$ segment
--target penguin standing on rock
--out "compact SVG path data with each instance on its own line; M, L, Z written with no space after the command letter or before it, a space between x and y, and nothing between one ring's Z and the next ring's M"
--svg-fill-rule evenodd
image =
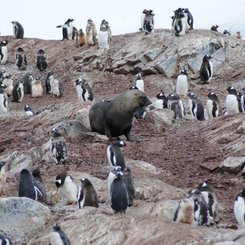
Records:
M24 108L24 110L27 116L30 117L34 116L35 114L32 109L29 105L25 105Z
M17 21L13 21L11 22L13 25L13 34L16 39L23 39L24 35L24 29L22 25L18 22Z
M140 73L136 75L135 79L131 88L132 89L137 89L143 92L144 92L144 81L141 74Z
M76 90L78 99L82 101L93 101L93 95L92 88L90 86L84 79L80 78L76 80Z
M127 166L128 167L125 167L123 171L124 177L124 183L125 183L128 195L128 205L129 207L133 205L133 201L136 196L135 185L134 187L134 182L132 174L131 168Z
M143 12L144 16L143 23L143 27L142 29L143 31L146 35L154 32L154 15L153 10L148 10L144 9Z
M43 49L39 49L38 53L37 54L37 60L36 64L37 68L39 71L43 71L47 69L48 65L46 58L46 55L44 50Z
M3 245L12 245L12 241L8 238L7 237L2 235L1 233L0 236L0 244Z
M8 49L7 47L8 41L3 40L3 41L0 42L0 62L2 65L6 64L8 56Z
M86 43L88 46L92 46L96 44L97 42L97 38L96 40L97 34L97 30L95 25L92 19L88 19L86 27Z
M168 99L166 95L165 95L163 91L159 92L156 96L157 100L153 103L153 108L157 109L161 109L168 108Z
M219 26L218 25L214 25L211 27L211 31L219 32L218 31Z
M74 40L75 34L74 36L74 32L73 23L74 19L70 19L70 18L63 24L65 25L59 25L55 28L61 28L62 26L62 31L63 39L61 40Z
M15 63L19 70L25 70L27 66L27 61L25 51L20 47L17 48L16 57L16 61Z
M6 113L8 110L8 98L4 90L5 90L6 86L0 83L0 114L2 113Z
M221 109L219 100L217 96L214 92L210 92L208 95L209 100L208 98L206 105L207 109L207 113L210 120L211 119L215 117L218 117L220 115L220 111Z
M184 12L184 8L178 8L178 9L174 11L174 17L172 22L173 26L174 24L175 36L183 36L186 32L188 23L187 22L187 13Z
M200 75L200 80L201 78L200 84L207 84L211 81L213 74L213 64L211 59L213 58L209 55L205 55L203 58L203 60L199 71Z
M191 92L189 93L188 94L189 100L189 104L191 115L197 119L197 120L201 121L205 120L204 115L204 107L202 101L198 98L196 94L192 92Z
M189 88L189 84L187 78L187 73L185 69L183 70L181 70L179 75L177 76L176 83L176 94L181 95L179 96L183 95L183 96L187 95Z
M22 101L24 97L24 88L23 83L24 82L20 81L16 83L12 91L12 96L13 102L22 102Z
M234 114L241 112L242 112L241 103L241 101L236 90L233 86L229 86L227 89L228 94L227 94L225 102L227 114L229 115Z
M86 44L86 37L84 32L83 29L80 29L78 32L78 34L76 38L76 46L79 47L80 47Z
M50 239L51 245L70 245L70 242L67 236L58 224L54 224L53 229L53 230L50 234Z
M109 24L106 20L102 20L100 27L100 31L98 33L98 47L101 49L109 49L109 45L111 38L111 30Z
M239 228L245 228L245 187L236 197L234 204L234 211L235 217L238 223Z

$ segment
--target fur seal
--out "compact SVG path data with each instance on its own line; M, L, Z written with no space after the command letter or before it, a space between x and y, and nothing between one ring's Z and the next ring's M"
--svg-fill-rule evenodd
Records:
M43 94L43 89L41 80L38 77L36 78L35 79L31 81L31 97L34 98L41 97Z
M98 102L94 105L92 107L89 112L89 116L90 124L92 131L100 133L106 135L110 140L113 137L118 137L122 135L126 136L127 140L130 140L130 131L131 131L134 112L141 107L144 107L152 103L143 92L138 90L130 90L120 94L111 100L109 101L104 101Z
M245 228L245 187L236 197L234 204L234 211L235 217L238 223L239 228Z
M70 242L67 236L61 228L60 225L56 224L54 224L53 229L53 230L50 234L50 239L51 245L70 245Z
M8 56L8 50L7 46L8 42L7 40L4 40L0 42L0 61L2 65L6 64Z
M13 21L11 22L13 25L13 34L16 39L23 39L24 35L24 29L22 25L18 22L17 21Z
M48 65L46 58L46 55L44 50L43 49L39 49L37 55L37 60L36 64L37 68L39 71L43 71L47 69Z
M80 47L86 44L86 37L84 32L83 29L80 29L78 32L78 34L76 38L76 46L79 47Z
M8 110L8 98L4 90L5 90L6 86L0 83L0 114L2 113L6 113Z
M95 25L93 21L94 20L88 19L86 27L86 43L88 46L92 46L96 44L97 42L96 35L97 37L97 30Z
M27 66L27 60L25 52L21 47L18 47L16 53L16 61L15 63L18 69L21 70L25 70Z
M188 80L187 73L185 69L183 69L183 71L182 69L177 77L176 82L176 94L180 95L180 96L184 95L183 96L187 95L189 89L189 85Z
M22 81L18 81L14 86L12 92L12 101L15 102L22 102L22 101L24 97L24 88L23 83Z
M201 79L200 83L203 84L207 84L211 81L213 74L213 64L211 59L213 58L209 55L205 55L203 58L203 60L199 71L200 75L200 79Z

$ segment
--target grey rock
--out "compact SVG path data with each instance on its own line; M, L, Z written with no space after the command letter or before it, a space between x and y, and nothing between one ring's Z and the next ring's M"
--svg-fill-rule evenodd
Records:
M237 174L244 168L245 162L245 157L228 157L220 164L219 168L224 171L226 171L233 174Z

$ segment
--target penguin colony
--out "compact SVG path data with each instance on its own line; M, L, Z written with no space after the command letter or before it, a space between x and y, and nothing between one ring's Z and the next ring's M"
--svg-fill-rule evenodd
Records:
M121 148L127 145L123 140L117 139L114 143L108 146L106 152L109 165L108 186L109 204L115 213L125 213L128 207L133 206L133 201L136 197L132 170L126 163ZM190 190L186 197L180 201L175 213L173 221L208 226L218 222L217 208L218 204L214 193L210 192L210 186L205 182L201 182L197 188ZM200 121L205 120L204 111L204 104L198 97L196 93L189 91L189 87L187 71L182 69L176 79L176 87L175 92L167 95L162 91L156 95L156 101L151 104L151 109L169 109L174 111L174 119L183 119L186 114L186 106L181 98L188 96L189 100L189 113L196 119ZM87 206L99 207L99 199L92 182L86 178L80 179L80 183L76 183L73 177L66 172L57 174L55 182L61 202L67 205L76 205L80 208ZM0 74L0 113L6 113L8 109L8 97L12 96L12 101L22 103L25 94L29 94L34 98L41 97L43 93L42 81L38 77L34 78L31 72L26 73L22 80L14 82L5 71L1 69ZM76 40L76 47L97 45L102 49L109 49L109 45L112 39L111 29L108 21L102 20L98 34L94 23L90 18L87 22L86 33L81 28L78 32L72 25L74 19L68 19L64 24L56 27L62 29L63 40ZM27 169L21 169L19 180L18 197L27 197L36 201L45 202L46 198L46 193L43 183L38 180L36 174L32 173ZM172 27L177 37L182 36L189 30L193 30L193 17L187 8L176 9L172 18ZM57 129L53 127L49 144L52 157L56 163L65 163L68 158L66 142ZM227 95L225 101L226 115L240 113L245 111L245 87L242 94L230 85L227 89ZM54 76L52 71L48 71L45 83L46 93L60 98L63 94L62 83L57 76ZM245 228L245 188L237 196L234 202L234 214L240 228ZM206 108L209 119L217 117L223 113L218 97L214 92L210 92L207 96ZM213 70L212 57L208 54L203 57L203 61L199 71L200 77L200 84L208 84L213 76ZM84 101L93 101L92 87L83 79L79 77L76 81L76 90L78 99ZM154 11L144 9L142 13L141 30L146 35L154 33ZM59 225L55 224L50 235L51 244L70 244L69 239ZM15 61L17 69L26 70L28 66L25 51L22 47L17 47ZM45 51L41 48L37 53L36 67L41 72L47 71L48 66ZM0 41L0 59L1 65L6 65L8 60L8 41ZM144 92L144 82L142 74L137 74L130 89ZM19 39L24 39L24 27L18 22L13 20L14 38ZM24 110L27 116L31 117L36 115L29 105L25 105ZM0 244L12 244L10 239L0 234ZM5 179L4 164L0 163L0 181ZM211 31L217 31L218 25L211 27ZM230 35L229 31L224 31L224 35ZM235 36L241 38L238 31Z

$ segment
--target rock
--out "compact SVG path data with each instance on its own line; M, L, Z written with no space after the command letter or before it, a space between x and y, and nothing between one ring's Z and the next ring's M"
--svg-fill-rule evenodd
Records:
M240 229L236 230L224 233L222 236L221 240L225 242L224 245L226 245L226 243L229 245L229 241L230 243L230 245L241 245L245 244L245 229ZM221 245L223 245L222 242Z
M237 174L244 168L245 162L245 157L228 157L220 164L219 168L224 171L226 171L233 174Z
M76 119L80 121L85 128L90 131L91 131L91 129L89 119L89 112L90 106L89 108L85 107L87 108L82 108L82 109L77 111L75 117Z

